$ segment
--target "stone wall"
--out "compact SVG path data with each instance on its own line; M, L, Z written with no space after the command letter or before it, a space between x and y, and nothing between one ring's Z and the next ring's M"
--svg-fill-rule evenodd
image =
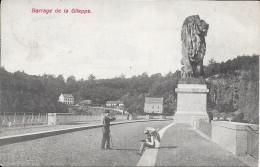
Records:
M254 124L250 124L234 122L218 121L213 121L211 122L212 126L212 138L211 136L212 141L218 144L222 147L236 155L241 156L245 156L248 152L248 145L250 145L251 140L248 139L248 133L250 133L250 131L258 131L259 133L259 126Z

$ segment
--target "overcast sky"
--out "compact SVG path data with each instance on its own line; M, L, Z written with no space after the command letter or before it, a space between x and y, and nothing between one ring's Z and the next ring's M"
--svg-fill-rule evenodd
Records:
M189 16L199 14L200 18L206 21L209 25L209 30L206 38L207 48L204 65L212 58L219 62L234 58L238 55L260 54L260 18L260 3L256 1L252 2L199 1L154 1L150 0L144 1L133 0L129 1L114 0L5 0L2 3L2 35L1 64L8 72L23 71L32 75L52 74L57 75L62 74L65 78L73 74L78 79L87 79L91 73L99 79L117 77L124 73L127 78L147 72L149 74L174 72L180 69L181 49L181 29L184 19ZM62 13L42 14L32 13L32 8L41 9L61 9ZM71 8L92 10L90 14L71 14ZM70 10L68 14L62 12L65 8Z

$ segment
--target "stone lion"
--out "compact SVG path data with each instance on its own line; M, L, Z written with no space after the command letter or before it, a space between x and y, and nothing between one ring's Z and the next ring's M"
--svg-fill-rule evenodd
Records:
M182 57L181 61L182 67L182 76L183 78L190 77L195 77L197 78L201 76L204 76L203 63L203 59L205 55L206 50L206 46L205 37L207 33L209 26L205 21L200 19L199 15L194 15L186 18L183 24L181 33L182 47Z

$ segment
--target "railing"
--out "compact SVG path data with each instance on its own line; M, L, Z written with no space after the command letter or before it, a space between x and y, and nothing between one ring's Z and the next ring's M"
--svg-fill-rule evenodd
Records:
M102 116L100 115L93 115L95 116L87 115L78 115L67 113L48 113L37 113L39 114L31 113L2 113L4 114L0 114L0 126L1 128L20 127L32 126L43 125L58 125L73 124L84 123L95 122L99 121L102 122ZM127 120L128 117L128 119L130 118L126 115L117 115L117 119L118 121L123 120ZM133 118L136 119L150 119L145 116L147 115L138 115L137 118ZM161 116L153 116L152 120L153 119L161 119Z
M259 131L255 130L254 130L249 127L247 133L247 154L248 154L258 159L259 157Z
M47 124L47 114L45 113L40 113L36 114L32 113L4 113L0 115L0 127L9 127L26 126L39 125L43 125Z
M151 116L147 115L139 115L138 114L137 119L167 119L165 118L169 119L173 119L173 116L158 115L149 115Z

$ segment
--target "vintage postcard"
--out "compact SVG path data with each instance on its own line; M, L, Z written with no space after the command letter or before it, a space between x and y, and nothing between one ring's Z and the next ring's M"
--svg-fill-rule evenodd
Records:
M168 0L1 0L1 45L0 68L0 166L258 166L259 150L259 104L260 6L259 1L190 1Z

